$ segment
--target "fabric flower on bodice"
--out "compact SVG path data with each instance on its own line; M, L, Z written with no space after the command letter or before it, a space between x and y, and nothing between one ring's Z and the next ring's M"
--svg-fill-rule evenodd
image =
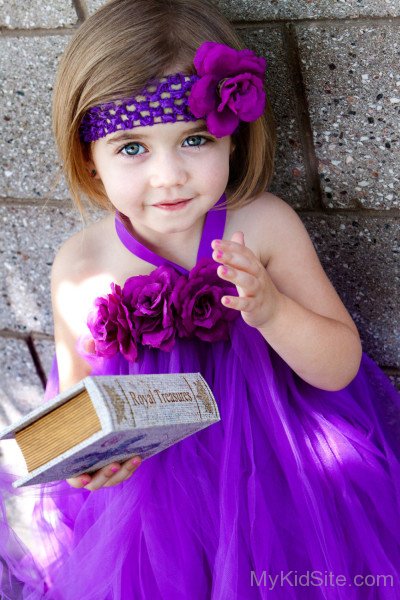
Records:
M178 317L176 325L180 337L189 337L193 334L204 341L213 342L228 338L228 321L232 320L239 316L239 312L226 307L221 304L221 298L225 295L237 295L236 287L220 278L217 273L218 263L203 257L189 273L188 277L182 276L178 281L172 293L172 302L176 310Z
M171 266L165 265L158 267L148 275L138 275L127 279L122 289L117 284L111 283L111 293L95 299L94 309L90 312L87 323L94 341L94 354L103 357L111 357L119 351L126 359L133 362L137 360L139 345L148 346L169 352L173 347L177 337L186 338L196 337L204 341L211 342L227 339L229 335L228 323L239 316L239 312L221 305L222 295L237 295L236 287L220 278L217 273L218 264L213 259L202 258L187 275L182 275Z
M112 292L103 297L96 298L93 311L88 316L87 324L94 341L94 348L96 356L109 357L114 355L119 351L128 361L135 361L137 357L137 333L129 315L129 311L123 301L121 287L112 282L111 287Z
M193 85L189 98L189 107L194 116L198 118L205 118L208 130L218 138L234 133L241 120L247 122L255 121L264 113L266 97L263 85L266 66L266 60L262 57L258 57L249 49L237 50L226 45L210 41L206 41L197 49L193 63L200 78Z
M122 292L123 300L130 313L138 334L138 339L143 345L147 345L167 351L171 350L175 342L174 315L171 308L171 293L179 275L174 268L166 265L158 267L148 275L141 275L132 277L125 281Z

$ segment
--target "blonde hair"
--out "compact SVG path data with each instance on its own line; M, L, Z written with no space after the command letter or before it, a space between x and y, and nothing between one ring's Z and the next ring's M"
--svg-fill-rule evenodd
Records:
M242 42L226 18L207 0L111 0L85 21L77 31L62 57L58 71L53 98L53 129L65 175L74 201L82 213L83 209L82 196L86 196L93 205L109 210L113 209L100 180L91 177L87 164L90 154L90 145L80 141L79 128L83 116L88 109L101 103L132 96L140 91L151 77L161 77L173 65L180 65L180 70L188 74L194 74L193 56L203 41L210 40L239 49L244 47ZM265 112L255 123L241 123L238 133L231 137L236 149L231 156L229 179L226 192L230 208L242 206L267 188L273 176L276 135L275 123L268 99Z

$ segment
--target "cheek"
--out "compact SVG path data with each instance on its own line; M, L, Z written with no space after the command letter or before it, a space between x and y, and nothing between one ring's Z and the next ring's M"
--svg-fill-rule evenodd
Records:
M100 166L99 174L106 191L109 196L116 196L123 197L130 193L132 195L132 181L133 177L132 173L132 169L115 167L111 168L104 168L104 165L102 169ZM135 188L140 186L140 176L134 176L135 184Z
M207 174L207 180L227 180L229 176L229 154L222 153L209 157L205 166L205 170Z
M112 200L120 195L123 190L123 186L120 178L115 178L110 177L108 173L102 176L100 172L100 177L102 181L105 190L108 197Z

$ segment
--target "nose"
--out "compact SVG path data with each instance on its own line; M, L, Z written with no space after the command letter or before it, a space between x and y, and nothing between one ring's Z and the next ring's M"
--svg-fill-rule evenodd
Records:
M155 188L171 188L175 186L182 186L187 182L188 174L183 160L173 152L161 152L156 155L153 155L151 163L150 184Z

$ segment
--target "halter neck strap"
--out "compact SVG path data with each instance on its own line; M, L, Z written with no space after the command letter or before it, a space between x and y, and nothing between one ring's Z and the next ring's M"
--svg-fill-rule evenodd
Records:
M169 265L173 267L183 274L188 274L187 269L155 253L138 241L126 228L122 220L122 215L117 211L115 217L115 226L116 232L121 242L129 251L143 260L156 266ZM226 220L226 207L222 210L216 210L210 209L206 215L203 228L197 256L197 262L202 258L207 257L211 257L212 253L211 242L214 239L222 239L224 232ZM214 206L223 204L227 200L224 193Z

